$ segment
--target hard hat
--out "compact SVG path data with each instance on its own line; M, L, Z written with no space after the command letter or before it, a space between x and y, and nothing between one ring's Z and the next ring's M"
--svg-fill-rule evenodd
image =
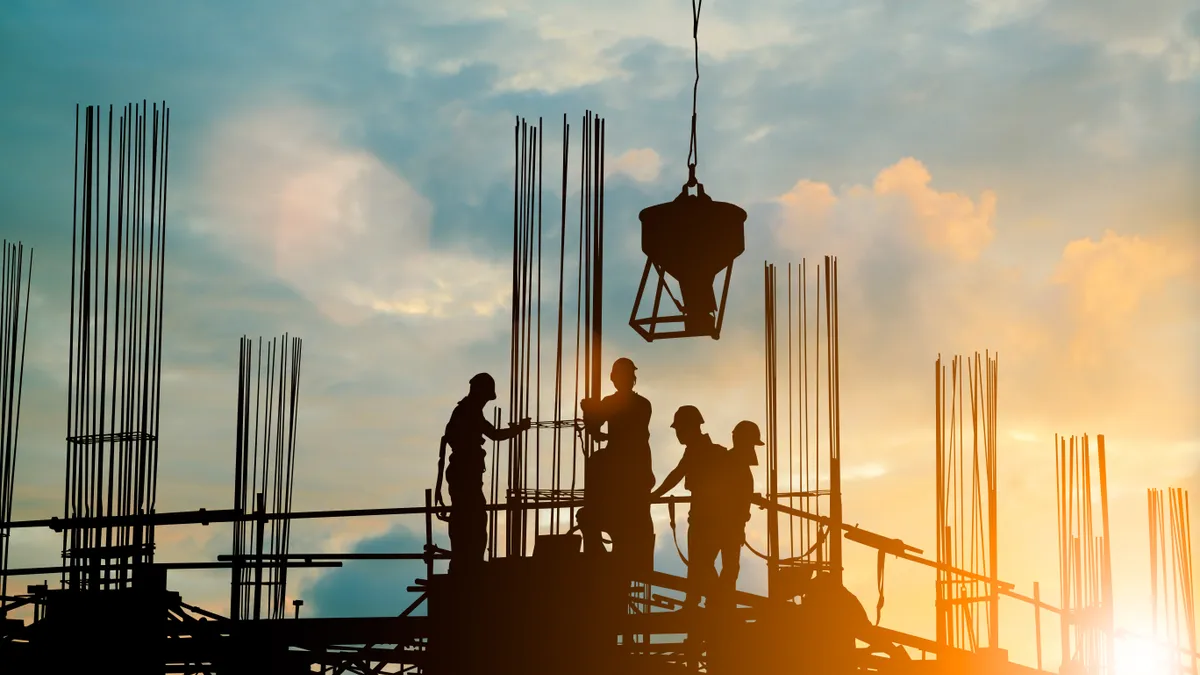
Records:
M471 391L486 394L491 401L496 398L495 382L491 375L487 373L479 373L471 378L469 382Z
M735 442L740 438L744 438L748 440L752 440L754 445L759 446L763 446L764 444L761 439L761 434L758 425L751 421L745 420L738 423L734 428L732 434Z
M689 426L693 425L698 426L705 422L700 412L695 406L686 405L679 408L675 413L673 422L671 428L678 428L681 426Z
M622 357L614 360L611 371L613 373L622 371L632 373L637 370L636 365L628 358Z

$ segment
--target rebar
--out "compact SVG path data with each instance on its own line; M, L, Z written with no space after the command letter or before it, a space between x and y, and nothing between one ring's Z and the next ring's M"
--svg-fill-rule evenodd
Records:
M809 270L806 259L788 267L785 311L779 311L778 274L775 264L764 263L765 323L765 409L766 499L770 502L814 513L828 512L831 522L841 523L840 432L837 311L837 258L827 255L815 271L810 314ZM841 580L841 556L840 537L829 536L830 527L809 519L797 520L785 511L773 510L767 516L767 538L768 586L790 594L795 586L780 579L781 570L796 568L783 574L799 574L803 580L814 572L830 573ZM780 381L786 379L786 422L779 419ZM788 358L781 363L779 336L786 332ZM788 514L786 555L779 518ZM780 469L786 465L787 491L781 490ZM808 355L811 343L816 356L814 368L810 369ZM779 316L785 316L787 327L779 327ZM823 458L830 475L821 475ZM826 355L824 372L821 368L822 348ZM822 418L822 391L827 402ZM780 459L781 448L788 454L785 462ZM787 368L786 378L781 378L780 368ZM825 441L823 445L821 429L825 428ZM781 430L787 437L780 443Z
M169 130L169 111L165 104L148 106L126 105L115 120L112 105L106 117L99 106L86 106L81 137L79 111L76 107L76 154L72 254L72 299L68 386L67 461L64 511L67 517L96 517L154 513L156 501L161 368ZM153 528L144 526L96 526L63 531L64 583L72 588L111 588L128 586L133 565L154 560ZM118 155L114 173L113 151Z
M997 581L997 476L996 425L998 370L998 357L988 352L976 353L973 359L956 356L951 360L949 389L947 385L947 372L940 355L935 364L935 428L938 562L968 571L990 581L984 582L943 571L939 572L935 587L938 642L951 647L974 650L982 646L985 630L989 647L998 647L998 613L1000 589ZM970 408L970 451L962 411L968 399Z
M1061 607L1060 639L1063 665L1073 662L1095 674L1113 673L1113 611L1111 591L1106 582L1111 576L1110 550L1106 534L1096 535L1093 524L1093 503L1100 500L1102 517L1106 522L1107 504L1106 468L1104 460L1103 440L1098 443L1097 490L1093 490L1092 474L1093 458L1088 435L1067 438L1055 435L1058 506L1058 522Z
M11 543L9 523L12 519L15 483L15 471L19 438L22 391L29 308L29 295L32 284L33 252L31 247L27 255L23 244L5 240L0 248L2 257L0 261L0 524L0 563L0 571L7 571ZM0 578L0 609L8 603L7 575Z
M231 619L263 618L263 589L269 590L264 614L271 619L284 619L291 518L265 518L268 503L272 513L290 514L293 503L302 340L285 335L266 342L261 337L256 341L244 336L239 342L238 401L236 420L234 509L237 513L251 516L236 523L233 529L230 609ZM244 562L252 554L251 563Z

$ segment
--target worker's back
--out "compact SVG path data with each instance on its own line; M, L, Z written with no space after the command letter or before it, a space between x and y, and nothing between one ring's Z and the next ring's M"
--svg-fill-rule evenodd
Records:
M757 463L753 447L747 448L734 447L728 451L723 459L729 476L727 483L725 496L729 513L734 525L740 524L744 525L750 518L752 499L754 492L754 480L751 466Z
M723 513L728 513L728 481L726 456L728 451L722 446L712 442L708 435L704 434L700 440L686 447L684 461L686 462L685 487L692 495L689 519L706 518L719 519Z
M609 442L632 447L649 444L649 426L652 415L652 407L649 401L632 390L616 392L603 398L601 405L607 417Z
M732 525L743 528L750 517L750 508L754 490L754 482L751 467L758 464L756 447L763 445L759 428L753 421L743 420L736 425L733 431L733 448L727 453L726 462L730 477L726 496Z
M452 451L450 458L450 466L464 468L468 467L483 471L485 466L484 434L490 425L483 415L482 410L468 397L460 400L454 409L445 429L445 438Z
M650 490L654 483L651 453L649 442L649 426L652 415L652 407L649 401L632 390L616 392L602 399L600 407L607 426L606 461L609 465L612 479L629 489Z

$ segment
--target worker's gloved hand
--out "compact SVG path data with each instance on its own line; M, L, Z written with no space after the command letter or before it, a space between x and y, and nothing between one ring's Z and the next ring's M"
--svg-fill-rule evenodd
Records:
M449 508L445 503L439 489L436 493L435 502L435 509L434 514L440 521L449 522Z
M525 417L519 422L518 427L521 431L525 431L531 428L531 418Z
M594 406L595 401L591 398L585 398L580 401L580 407L582 411L586 414L588 414Z

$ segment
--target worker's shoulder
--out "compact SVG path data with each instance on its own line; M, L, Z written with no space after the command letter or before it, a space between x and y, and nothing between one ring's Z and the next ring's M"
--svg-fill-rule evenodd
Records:
M693 454L708 458L719 456L725 454L727 449L723 446L710 440L704 439L699 442L685 446L685 453L689 452Z
M467 421L476 422L480 419L486 419L481 408L470 404L465 398L457 403L451 414L449 423L454 424L460 424Z
M625 405L634 405L647 408L651 406L649 400L634 391L630 391L622 392L618 391L603 397L602 402L606 403L613 402Z

